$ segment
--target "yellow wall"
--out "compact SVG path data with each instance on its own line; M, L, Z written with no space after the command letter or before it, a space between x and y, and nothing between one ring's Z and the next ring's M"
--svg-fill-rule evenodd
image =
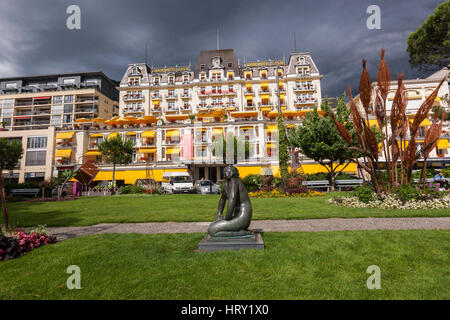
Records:
M115 171L115 180L125 180L125 184L134 184L137 179L146 179L146 170L126 170L124 171ZM157 181L162 181L162 176L164 172L187 172L187 169L169 169L165 170L161 169L154 169L153 172L153 178ZM95 178L94 181L112 180L112 171L100 171Z
M305 174L326 173L328 172L325 167L318 164L303 164L302 167ZM239 172L239 176L242 178L248 175L253 174L261 174L261 166L246 167L242 167L236 166ZM357 166L355 163L351 163L345 168L344 172L349 173L357 173ZM279 166L271 166L272 174L276 177L280 177ZM341 165L338 169L342 168ZM290 166L288 170L291 170Z

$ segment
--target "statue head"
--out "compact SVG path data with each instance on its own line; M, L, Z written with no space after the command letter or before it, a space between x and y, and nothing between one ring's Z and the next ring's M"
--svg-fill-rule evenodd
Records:
M224 168L224 175L225 179L238 178L239 178L239 174L238 169L231 165L229 165Z

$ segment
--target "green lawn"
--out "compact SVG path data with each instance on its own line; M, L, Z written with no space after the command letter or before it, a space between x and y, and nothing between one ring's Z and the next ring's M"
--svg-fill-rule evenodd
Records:
M0 299L448 299L450 295L450 272L449 243L450 231L438 230L410 230L406 231L350 231L307 233L267 233L263 236L266 243L266 250L225 251L210 253L195 252L197 245L204 234L127 235L105 234L78 238L39 248L21 258L0 263ZM369 290L366 286L366 268L372 264L381 268L381 290ZM66 285L67 275L66 270L69 265L78 265L81 270L81 290L67 290Z
M43 224L50 226L82 226L103 223L119 223L177 221L212 221L216 215L219 196L215 195L165 195L159 196L137 195L128 195L124 196L82 198L74 201L52 202L12 202L8 204L10 215L10 223L14 226L28 227ZM278 198L252 199L254 220L269 219L296 219L329 218L390 217L427 217L450 216L450 208L439 210L388 210L347 208L334 206L325 202L331 195L308 198Z

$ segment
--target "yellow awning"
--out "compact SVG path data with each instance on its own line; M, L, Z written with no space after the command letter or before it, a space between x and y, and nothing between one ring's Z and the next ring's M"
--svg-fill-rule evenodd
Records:
M119 133L115 132L113 132L108 135L108 139L113 138L119 135Z
M271 107L262 107L261 110L263 112L270 112L271 111Z
M84 123L91 122L92 120L85 118L79 118L75 120L75 122L80 123Z
M253 100L253 99L252 95L246 95L246 100Z
M213 137L215 135L222 135L223 133L223 128L213 128L212 133Z
M107 119L101 118L94 118L93 117L92 122L100 123L104 123L106 120Z
M138 153L142 153L146 154L151 153L156 153L156 147L151 147L149 148L140 148L138 151Z
M97 133L93 134L92 134L89 136L93 138L98 137L103 137L103 134Z
M449 141L446 139L440 139L439 141L438 139L437 148L440 149L450 149Z
M56 135L56 139L71 139L75 132L61 132Z
M251 88L252 86L252 84L251 83L247 83L246 86L246 88Z
M376 126L378 128L379 128L378 121L374 119L370 120L368 120L368 123L369 127Z
M276 148L276 144L274 143L267 143L266 146L266 148L271 149L272 148Z
M298 126L294 124L290 124L285 127L287 128L293 128Z
M261 97L261 99L270 99L270 95L268 94L262 94Z
M189 118L189 115L166 115L166 120L171 121L184 120Z
M277 132L278 130L278 126L276 125L269 125L268 127L267 125L266 131L269 132Z
M180 153L180 149L178 148L167 148L166 153L167 154L178 154Z
M88 151L83 155L88 156L97 156L101 155L101 152L97 151Z
M154 131L146 131L142 133L141 137L146 138L154 138L156 134L156 132Z
M166 132L166 137L172 137L179 136L179 130L170 130Z
M152 103L154 105L159 105L160 101L158 100L153 100Z
M424 119L419 126L422 127L427 126L431 126L432 124L430 120L426 119ZM410 123L413 123L414 119L409 119Z
M258 116L258 112L256 111L253 112L251 111L249 112L232 112L231 115L232 117L239 118L253 117L257 117Z
M136 134L136 132L128 132L127 131L126 136L135 136Z
M280 98L281 100L285 98L285 94L284 93L280 93Z
M55 157L59 157L68 158L71 156L72 149L57 149L55 155Z
M254 127L252 126L241 126L240 128L241 130L245 130L254 129Z
M268 87L268 83L267 82L263 82L262 84L261 82L261 88L267 88Z

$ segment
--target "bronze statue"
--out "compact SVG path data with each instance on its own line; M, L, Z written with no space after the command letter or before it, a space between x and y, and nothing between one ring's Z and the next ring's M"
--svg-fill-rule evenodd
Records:
M251 221L252 213L252 208L249 196L245 187L239 178L239 172L234 166L228 165L224 170L225 183L218 206L218 213L215 221L211 223L208 229L208 233L213 237L244 237L251 236L252 232L248 230ZM228 203L225 217L223 216L223 212L227 199Z

